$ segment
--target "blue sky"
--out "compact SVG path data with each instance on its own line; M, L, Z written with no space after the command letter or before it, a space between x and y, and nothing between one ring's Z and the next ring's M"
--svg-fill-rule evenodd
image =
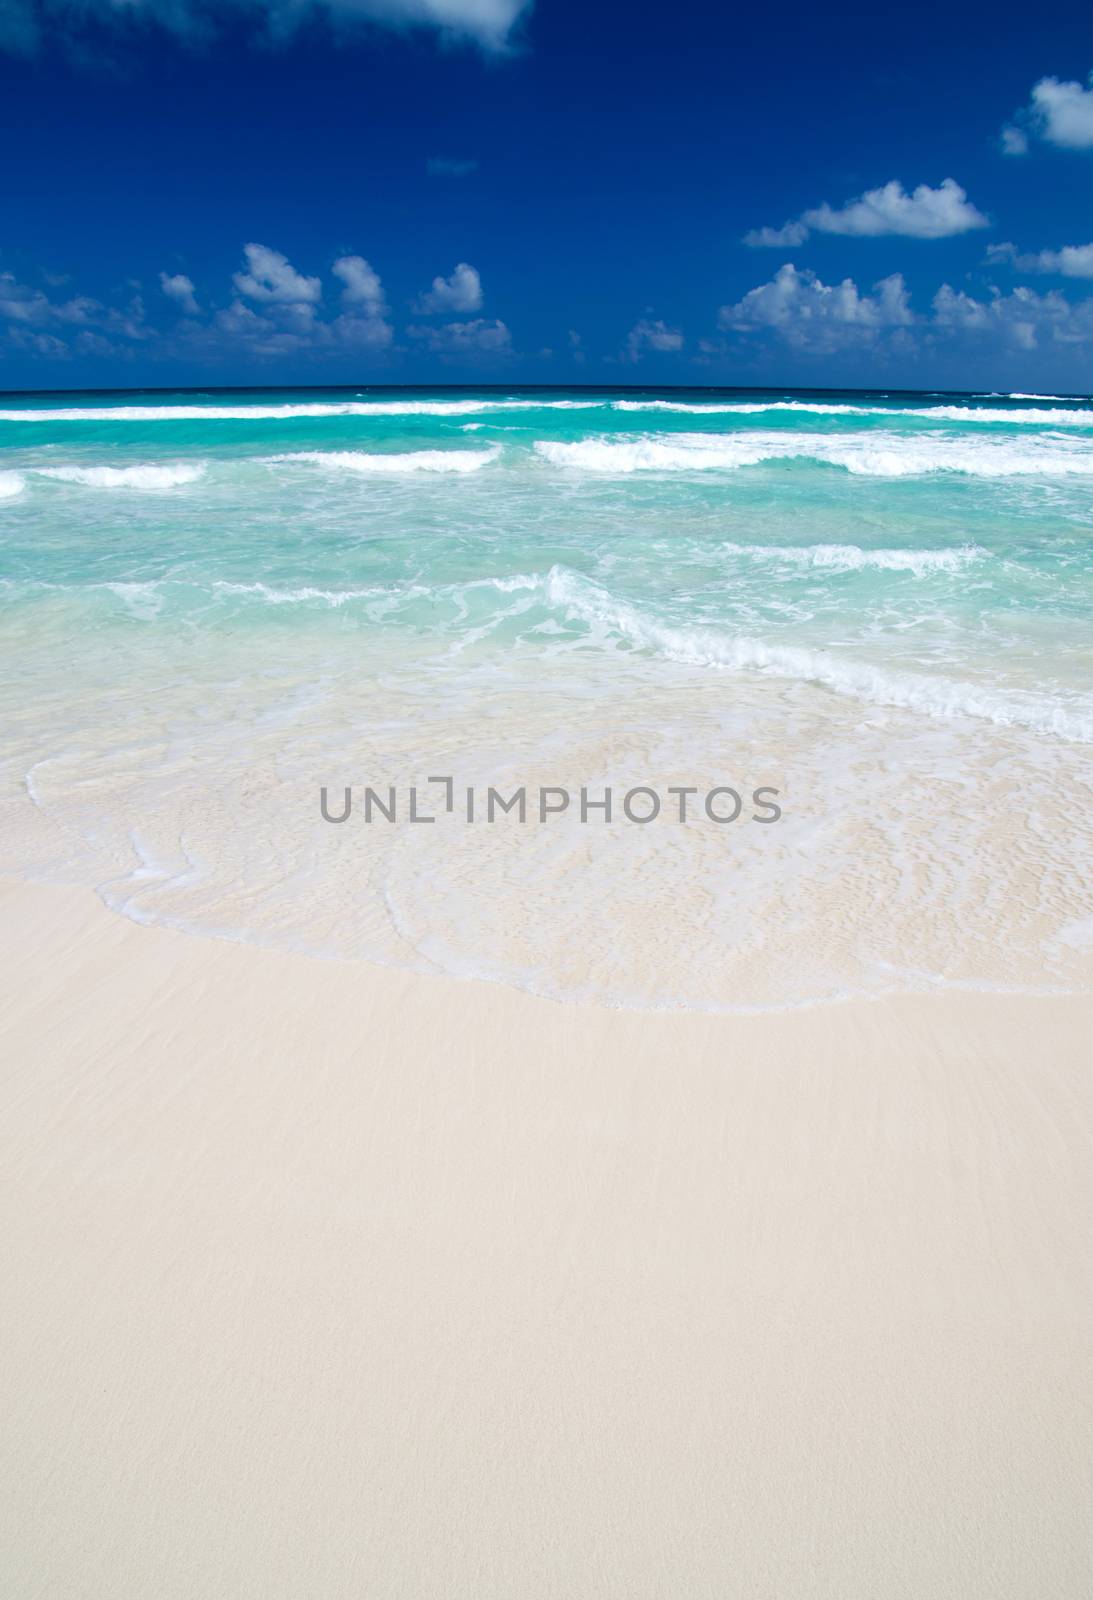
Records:
M1093 37L1086 6L919 5L912 11L789 4L747 11L706 0L630 5L562 0L321 0L0 0L0 114L6 158L0 245L0 387L406 382L778 384L1093 390Z

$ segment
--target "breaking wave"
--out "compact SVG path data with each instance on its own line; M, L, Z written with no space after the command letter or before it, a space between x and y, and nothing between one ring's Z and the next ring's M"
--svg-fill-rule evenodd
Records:
M1093 429L1093 403L1085 406L1067 396L1014 395L983 398L1070 403L1037 409L949 403L918 407L815 400L721 400L698 401L655 398L613 398L609 394L580 399L496 397L421 400L409 399L223 404L110 405L43 408L12 408L0 410L0 422L49 423L73 422L86 423L244 421L256 422L358 418L432 417L448 418L522 412L604 410L626 413L757 416L778 413L855 418L886 417L906 421L926 420Z
M555 466L613 474L650 471L732 470L776 460L805 459L840 467L854 474L893 478L947 471L992 478L1026 475L1052 476L1062 474L1093 475L1093 450L1083 441L1059 438L1028 439L982 438L972 442L939 434L911 435L878 432L862 436L839 436L755 431L747 434L681 434L669 436L592 437L572 442L540 440L533 446L540 457Z
M12 498L22 493L26 486L25 479L21 474L11 471L0 471L0 499Z
M180 464L144 464L125 467L97 466L88 467L68 466L35 469L43 475L50 478L97 488L128 488L142 490L160 490L194 483L204 476L207 469L206 463Z
M219 421L227 420L266 421L344 417L381 417L414 416L453 417L499 411L596 409L605 403L599 399L580 400L468 399L444 401L362 401L231 405L133 405L36 409L25 408L0 410L0 421L38 423L63 422L126 422Z
M971 406L952 404L902 409L892 407L804 401L733 402L688 402L651 400L614 400L611 408L621 412L702 415L762 415L772 413L792 413L821 416L882 417L902 421L926 420L965 423L1030 425L1093 428L1093 407L1037 410ZM1015 398L1061 398L1028 396Z
M439 473L467 473L477 471L500 456L500 445L481 451L443 449L396 453L348 451L307 451L276 455L264 458L267 464L305 463L335 470L367 474L402 473L420 471Z

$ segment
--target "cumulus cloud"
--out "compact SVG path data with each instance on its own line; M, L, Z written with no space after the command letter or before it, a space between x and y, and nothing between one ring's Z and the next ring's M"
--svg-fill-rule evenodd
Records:
M1057 250L1047 249L1031 253L1020 253L1011 242L990 247L987 258L994 263L1006 262L1019 271L1055 275L1080 279L1093 278L1093 243L1079 246L1064 246Z
M908 195L896 179L867 193L836 210L825 204L804 214L802 220L809 228L828 233L855 236L876 236L891 235L927 239L943 238L988 226L988 221L968 200L965 190L951 178L945 178L936 190L923 183Z
M462 313L480 310L483 302L479 272L465 261L457 264L449 278L435 277L431 289L419 298L414 308L420 314L428 315L450 313Z
M158 281L165 301L185 314L155 325L149 321L139 292L114 307L80 294L52 297L68 279L43 278L44 288L23 284L9 272L0 272L0 342L43 356L120 356L140 342L163 359L178 358L218 361L229 354L255 360L291 357L307 359L353 351L379 352L393 345L394 337L381 278L368 260L358 255L343 255L333 262L331 271L341 290L337 310L324 314L321 278L300 272L281 251L253 242L244 247L244 266L232 275L229 302L204 312L192 279L184 273L159 272ZM510 336L500 326L481 323L466 334L439 334L438 346L455 349L462 338L469 348L504 348Z
M201 313L196 299L194 284L188 276L180 273L171 275L161 270L159 277L161 288L164 295L175 303L187 315L196 316Z
M1093 341L1093 299L1073 305L1055 289L1043 295L1027 287L1016 287L1008 296L995 289L988 300L978 300L944 283L933 299L934 321L941 327L982 336L993 336L998 342L1028 351L1044 344L1075 345Z
M341 299L344 310L329 326L331 336L339 343L366 348L384 348L393 341L393 331L386 318L387 306L381 280L368 261L361 256L342 256L333 263L331 271L343 282Z
M753 248L795 248L804 242L809 236L809 230L801 221L787 221L780 229L767 226L751 230L744 236L743 243Z
M408 330L410 336L423 342L427 347L440 354L450 356L502 356L511 353L511 333L501 320L478 319L451 323L437 327L423 326L411 326Z
M1002 130L1002 145L1007 154L1018 155L1027 151L1029 133L1059 147L1074 150L1093 149L1093 73L1090 73L1088 89L1076 81L1061 81L1054 77L1041 78L1033 87L1028 105L1016 115L1019 126L1009 125Z
M923 183L908 194L897 179L861 195L836 209L826 203L804 212L799 219L791 220L778 229L764 227L745 234L744 242L753 247L798 247L812 231L856 237L898 236L925 239L945 238L990 225L988 221L968 199L965 189L948 177L935 189Z
M638 361L643 353L649 350L660 353L680 351L684 346L684 338L681 332L667 326L663 320L650 320L646 318L639 321L630 331L627 336L622 359L633 362Z
M365 307L374 314L382 315L387 308L380 278L368 261L358 255L341 257L334 262L331 271L343 282L342 297L343 304Z
M722 307L718 319L722 333L757 338L764 334L805 354L829 357L845 352L868 351L872 359L896 351L907 359L952 350L954 341L968 342L969 349L960 360L971 361L973 349L1003 353L1054 349L1057 357L1065 346L1078 347L1093 343L1093 297L1073 305L1056 289L1043 294L1022 286L1005 295L995 287L981 300L946 283L936 292L927 312L915 313L902 275L891 275L865 293L849 277L837 285L825 285L815 274L787 264L767 283L756 287L734 304ZM706 352L724 359L728 349L706 344Z
M293 0L181 0L141 0L140 5L113 0L17 0L2 0L0 7L0 47L18 53L33 53L49 35L73 42L90 21L102 28L131 29L135 26L157 26L195 46L213 43L231 14L254 26L260 37L284 39L309 16L320 15L340 31L364 24L399 30L424 29L439 34L443 39L472 44L491 54L510 50L522 19L530 11L532 0Z
M12 347L51 359L100 354L121 355L156 336L146 321L144 303L138 292L120 306L110 307L84 294L54 300L41 289L24 284L8 271L0 274L0 336Z
M721 307L717 320L722 330L741 332L771 329L787 342L803 349L830 350L849 343L869 343L882 331L905 327L914 322L906 286L901 274L895 274L876 283L873 294L863 294L849 277L836 286L823 283L813 272L786 263L769 282L750 291L737 303Z
M238 293L251 300L272 304L296 306L315 306L321 299L321 284L318 277L307 277L298 273L284 255L278 251L257 243L249 243L244 246L246 270L233 274L233 283Z
M8 321L39 326L51 323L86 324L105 311L98 301L85 296L75 296L63 301L53 301L43 291L23 285L8 271L0 274L0 316Z

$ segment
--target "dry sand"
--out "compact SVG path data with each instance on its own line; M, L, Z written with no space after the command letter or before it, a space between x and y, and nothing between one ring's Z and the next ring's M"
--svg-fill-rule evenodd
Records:
M506 990L256 951L129 924L105 912L90 891L6 884L0 897L2 1012L3 1518L0 1593L21 1600L402 1600L815 1600L1083 1600L1093 1592L1093 1248L1093 1000L943 994L761 1017L643 1015L554 1005Z

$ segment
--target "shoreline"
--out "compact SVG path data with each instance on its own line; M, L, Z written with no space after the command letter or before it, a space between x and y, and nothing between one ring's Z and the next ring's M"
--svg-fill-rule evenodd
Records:
M3 1243L9 1373L4 1446L11 1526L0 1568L12 1593L47 1596L437 1596L782 1597L1075 1596L1093 1580L1088 1498L1093 1086L1088 1069L1093 995L913 994L761 1016L625 1011L558 1003L497 986L296 956L134 924L105 910L92 891L2 881L3 1169L8 1176Z

